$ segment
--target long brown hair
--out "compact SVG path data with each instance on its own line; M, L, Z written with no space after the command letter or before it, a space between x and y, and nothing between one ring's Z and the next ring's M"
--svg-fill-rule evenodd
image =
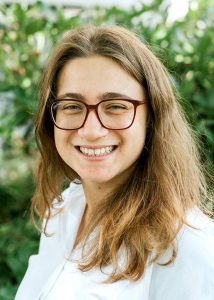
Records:
M39 109L36 122L36 139L41 155L36 176L37 184L34 196L32 200L32 211L37 213L41 222L48 212L47 220L51 217L50 211L53 199L61 200L60 196L64 183L68 180L73 180L79 176L66 165L57 152L54 141L53 126L49 113L50 101L56 93L58 76L60 71L67 62L78 57L87 57L93 55L99 55L111 58L119 64L144 87L148 96L149 104L149 116L147 132L146 145L140 158L137 162L132 176L99 205L89 225L86 238L97 225L99 229L90 251L90 256L86 253L84 261L79 266L83 272L97 266L101 268L110 263L114 266L108 281L116 281L123 278L137 280L142 276L151 253L155 253L154 262L170 245L174 249L172 261L176 255L176 249L173 241L178 231L185 222L185 216L188 210L195 206L200 206L201 200L208 198L206 187L192 133L186 121L181 108L174 94L170 77L163 65L143 42L133 33L123 28L115 26L107 27L86 26L69 31L54 50L44 71L41 87ZM127 262L123 270L119 269L117 255L122 246L125 250Z

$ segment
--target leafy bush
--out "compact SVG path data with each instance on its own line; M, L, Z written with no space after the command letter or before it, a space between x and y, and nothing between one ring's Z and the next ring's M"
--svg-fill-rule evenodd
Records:
M10 300L13 299L19 283L23 277L25 271L27 267L27 259L30 253L36 253L38 246L38 234L32 230L32 225L27 218L20 218L20 215L19 218L15 218L10 221L1 224L0 233L0 267L1 271L0 278L0 300L6 299Z
M27 258L30 253L36 253L38 246L38 238L39 236L35 230L33 229L29 219L29 200L32 194L34 187L34 185L31 174L27 174L26 176L17 178L16 180L5 181L0 183L1 214L0 241L0 300L13 299L13 296L17 288L17 284L21 281L27 266Z
M147 41L160 59L166 64L170 71L181 97L182 104L187 114L189 122L197 133L205 151L202 157L203 161L213 163L214 159L214 81L214 65L213 61L214 53L213 17L214 10L210 0L190 1L189 11L183 19L173 22L169 21L167 0L155 0L149 5L139 4L126 11L115 7L105 9L98 7L89 9L66 9L50 7L39 2L31 6L18 4L4 5L0 7L0 106L0 146L0 160L1 164L0 175L1 180L0 187L1 210L0 217L1 226L0 233L0 267L1 271L0 280L0 299L5 300L13 298L17 285L20 281L26 268L27 257L37 249L38 235L29 222L27 214L23 215L29 205L29 200L32 195L34 187L32 176L32 170L37 154L34 138L34 117L37 105L37 94L39 79L48 54L51 48L66 30L82 24L118 24L134 30Z

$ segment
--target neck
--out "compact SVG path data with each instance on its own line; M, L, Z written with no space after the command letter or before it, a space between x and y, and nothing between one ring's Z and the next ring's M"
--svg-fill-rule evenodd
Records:
M111 193L119 186L124 182L125 182L132 172L134 168L134 164L129 170L127 170L122 174L113 178L113 179L107 182L102 183L87 181L82 180L83 187L86 199L87 207L87 215L89 216L93 213L96 206L100 203Z
M86 199L87 207L87 215L88 217L92 214L95 209L96 205L98 205L98 203L101 203L106 196L113 191L114 186L113 186L106 184L102 184L91 182L83 182L83 187Z

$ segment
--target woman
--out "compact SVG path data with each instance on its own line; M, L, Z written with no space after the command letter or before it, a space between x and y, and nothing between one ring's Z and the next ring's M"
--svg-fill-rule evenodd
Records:
M214 299L214 225L199 209L201 201L208 198L206 187L191 133L181 109L174 96L169 76L161 63L147 47L132 33L120 27L102 27L89 26L70 30L55 49L44 72L41 89L40 103L36 125L36 138L41 154L37 175L37 185L31 208L38 213L43 231L38 255L31 256L28 269L16 296L16 300L95 299L191 300ZM62 194L62 190L67 182L71 182L68 188Z

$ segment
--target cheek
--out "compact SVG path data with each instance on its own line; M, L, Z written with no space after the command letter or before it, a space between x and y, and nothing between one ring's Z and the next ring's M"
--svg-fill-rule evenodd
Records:
M68 142L69 138L69 135L67 131L59 130L60 129L55 129L54 131L54 135L55 145L57 150L60 155L61 156L62 156L66 149L65 146Z
M133 128L132 135L128 137L130 138L128 139L129 143L127 156L128 157L133 161L137 160L141 154L144 148L146 136L146 131L143 126L136 126Z
M60 135L58 130L56 129L54 129L54 139L56 148L59 153L59 146L61 143L61 135Z
M132 129L123 136L123 145L126 146L122 149L125 150L125 156L128 162L130 159L131 161L135 161L141 154L143 150L145 143L146 132L143 128L142 126L134 126Z
M141 148L144 145L147 133L147 109L144 109L141 114L138 115L136 119L135 127L136 127L134 131L135 131L135 138L137 141L140 146L141 144Z

